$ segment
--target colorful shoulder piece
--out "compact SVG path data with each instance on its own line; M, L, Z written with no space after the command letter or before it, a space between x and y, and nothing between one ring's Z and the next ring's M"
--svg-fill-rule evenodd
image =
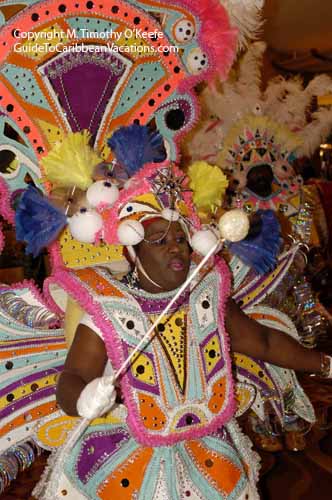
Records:
M57 411L55 392L57 378L62 369L67 352L66 344L61 326L61 319L59 315L51 310L48 304L34 285L28 281L17 285L0 287L0 442L1 467L3 472L0 476L0 493L5 488L8 482L5 478L13 478L22 469L31 464L38 450L34 437L35 426L42 418Z

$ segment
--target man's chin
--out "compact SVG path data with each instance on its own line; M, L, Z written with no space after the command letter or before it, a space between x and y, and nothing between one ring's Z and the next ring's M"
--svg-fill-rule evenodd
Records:
M253 193L262 198L268 198L272 193L273 192L269 189L265 189L261 188L263 189L257 189L254 191L252 190Z
M174 279L172 280L168 280L168 282L165 289L167 290L165 291L170 291L175 290L181 286L185 281L187 276L186 274L181 275L183 276L178 276Z

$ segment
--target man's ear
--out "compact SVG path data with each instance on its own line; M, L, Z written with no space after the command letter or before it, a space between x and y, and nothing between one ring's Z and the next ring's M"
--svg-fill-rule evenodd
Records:
M134 266L135 268L136 259L137 257L138 245L134 245L136 246L126 247L124 247L123 252L124 257L125 257L133 269Z

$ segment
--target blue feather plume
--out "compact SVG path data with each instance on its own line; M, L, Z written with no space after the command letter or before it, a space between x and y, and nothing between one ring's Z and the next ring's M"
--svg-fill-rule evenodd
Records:
M135 124L125 127L121 127L113 133L112 137L107 142L114 153L116 158L124 167L129 177L133 175L142 167L147 163L160 163L166 159L166 152L164 146L162 135L157 131L152 131L146 126Z
M26 254L32 253L35 258L41 251L41 250L55 240L58 235L67 223L67 219L63 212L62 212L51 204L37 189L30 185L28 189L23 194L20 200L15 214L16 232L17 241L23 241L27 243Z
M258 274L264 274L274 269L277 263L277 258L279 254L281 243L281 236L280 225L274 211L270 210L259 210L255 213L261 217L261 230L259 234L255 236L249 236L240 242L232 243L228 245L229 250L235 255L239 257L245 264L253 268Z

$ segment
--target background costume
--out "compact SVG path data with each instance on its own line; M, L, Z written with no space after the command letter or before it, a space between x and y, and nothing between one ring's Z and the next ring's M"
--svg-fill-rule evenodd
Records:
M0 32L0 56L2 62L0 80L0 149L11 152L10 163L2 176L1 191L1 214L13 222L13 208L28 180L48 195L52 186L47 180L40 161L54 146L64 142L68 133L88 129L93 147L101 153L101 159L113 159L106 140L120 125L134 123L149 123L159 129L166 143L169 159L177 159L177 140L190 129L198 117L196 99L191 90L198 81L213 77L216 71L225 77L233 60L236 46L236 31L230 26L226 11L216 2L189 2L175 2L171 5L160 2L75 3L50 0L20 4L2 2L1 9L3 25ZM39 448L33 438L36 423L45 417L52 419L57 410L54 395L57 375L61 371L66 354L65 338L59 324L63 318L63 311L53 300L60 304L64 297L52 289L52 297L46 290L43 298L32 284L24 282L16 287L2 287L1 292L1 351L4 362L1 366L1 450L3 454L1 465L1 489L5 487L21 468L29 465ZM66 228L50 249L53 270L66 268L79 270L92 265L123 264L122 246L96 245L76 240ZM44 447L59 446L64 440L63 428L70 430L76 420L63 417L64 427L50 426L38 435ZM115 50L111 52L104 32L123 32L130 29L127 34L114 39ZM148 32L161 32L160 38L141 39L134 30L139 27ZM158 44L180 44L180 52L156 52ZM256 1L253 10L253 27L257 27ZM116 51L119 46L128 48L123 54ZM232 6L232 19L237 19L236 11ZM32 39L26 36L30 31L34 34Z
M317 337L325 333L326 325L319 305L303 272L304 266L302 251L306 245L326 248L327 232L325 217L314 187L303 186L302 178L296 173L292 164L296 156L311 155L330 129L332 120L331 110L321 109L310 113L313 96L329 91L332 85L331 79L325 75L314 78L305 89L299 78L285 80L279 76L270 82L265 90L261 90L261 77L260 68L265 47L264 43L258 42L251 45L235 72L223 86L221 90L205 89L202 94L202 101L206 119L193 131L186 145L187 150L193 159L202 159L218 165L229 175L232 194L228 205L243 207L251 214L258 213L262 215L262 231L269 235L273 217L263 210L272 211L279 219L284 243L281 247L277 264L265 259L267 240L263 237L260 245L258 239L248 240L247 245L238 252L230 250L232 257L230 263L234 277L234 298L247 314L257 314L255 319L268 322L268 307L272 308L277 322L284 322L285 314L293 320L298 332L291 324L288 333L296 337L309 347L314 345ZM282 381L285 413L283 421L284 426L293 412L311 423L314 417L308 400L302 395L294 374L288 371L277 369L276 380ZM247 175L260 165L269 165L273 175L271 194L265 197L257 194L247 186ZM259 389L264 401L271 398L264 396L264 389ZM265 419L263 411L258 411L261 420Z
M260 88L260 67L265 46L262 42L253 44L244 57L239 67L238 76L225 83L222 92L205 91L204 98L205 106L216 114L218 133L223 135L214 158L224 171L229 173L232 189L235 193L230 202L230 206L242 206L250 213L266 209L273 210L280 219L282 234L286 245L290 246L293 241L298 245L291 248L291 253L302 244L312 247L321 247L321 252L327 249L328 232L324 212L320 203L319 195L315 186L304 186L301 176L297 175L293 166L295 158L305 155L310 156L331 128L332 112L328 109L319 109L309 114L313 97L330 90L332 86L332 81L327 75L321 75L315 78L304 88L300 79L294 78L286 81L279 77L271 81L264 93ZM294 298L296 306L287 303L283 310L296 321L297 306L302 305L303 321L297 325L304 342L314 343L314 336L324 331L323 321L320 317L320 309L312 304L315 300L303 277ZM247 187L247 174L263 163L270 166L273 172L272 193L264 198ZM285 292L285 288L273 303L281 308ZM204 124L197 133L197 137L204 138ZM250 91L246 92L246 84L249 80ZM289 283L287 292L292 288ZM195 147L192 154L195 158Z

